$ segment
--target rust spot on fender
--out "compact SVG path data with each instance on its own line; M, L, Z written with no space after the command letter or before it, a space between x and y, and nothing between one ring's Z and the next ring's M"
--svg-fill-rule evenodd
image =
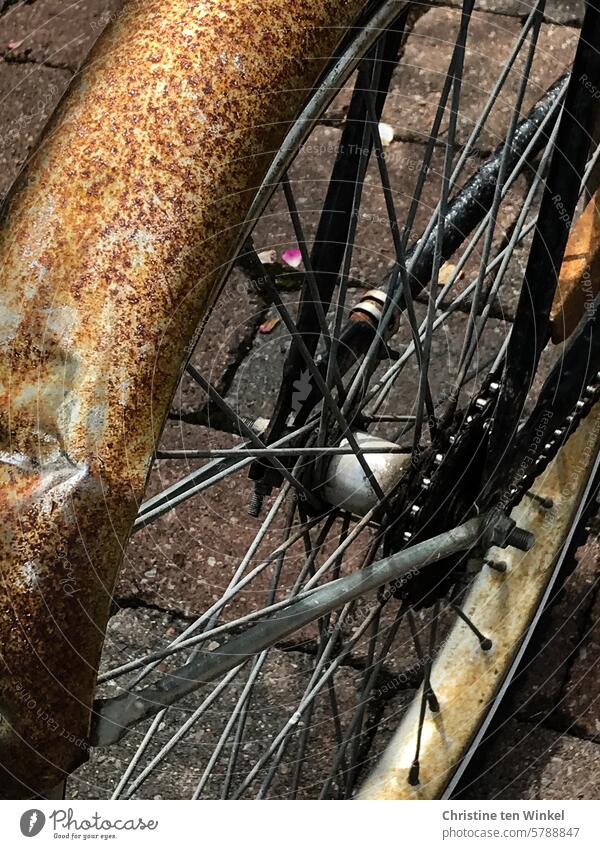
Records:
M3 214L0 236L0 497L3 519L0 549L0 792L5 798L47 791L85 759L94 684L116 573L142 495L154 446L198 324L215 297L220 269L232 253L246 210L273 156L324 63L363 5L359 0L143 0L131 3L103 35L47 131L44 142L12 192Z

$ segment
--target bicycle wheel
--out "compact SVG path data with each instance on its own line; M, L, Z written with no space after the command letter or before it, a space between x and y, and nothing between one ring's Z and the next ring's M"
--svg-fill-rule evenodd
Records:
M575 57L582 73L557 79L543 66L545 29L541 3L512 31L509 47L474 112L462 107L487 21L465 2L460 13L445 12L451 38L436 111L422 141L403 144L399 169L384 142L394 99L407 96L402 81L419 15L399 14L398 3L374 7L345 41L278 156L248 217L254 223L270 193L277 186L200 338L157 452L148 498L139 510L126 558L125 582L155 578L156 560L187 557L176 592L193 594L192 621L174 620L160 609L142 613L123 607L110 624L92 735L92 759L69 782L73 795L224 797L353 796L432 797L443 793L501 689L538 613L592 473L597 449L595 315L591 309L565 347L545 351L554 286L546 286L539 305L531 271L541 266L550 234L567 233L580 191L594 176L593 107L578 79L595 74L591 15ZM262 326L248 359L215 381L203 342L251 286L253 313L243 321ZM406 564L395 580L381 583L374 599L357 584L383 562ZM212 541L197 534L198 513L219 514L222 525ZM355 78L306 141L307 132L360 59ZM406 715L371 780L365 777L404 711ZM574 194L562 185L560 154L568 160ZM507 628L506 597L520 599L529 590ZM477 527L456 543L453 528ZM222 228L248 231L229 215ZM512 509L521 533L502 521ZM528 263L520 298L519 262ZM441 745L436 733L459 726ZM571 468L573 453L585 460Z

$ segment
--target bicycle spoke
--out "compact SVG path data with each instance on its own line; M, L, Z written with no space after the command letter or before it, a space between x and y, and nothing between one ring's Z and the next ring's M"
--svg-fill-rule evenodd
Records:
M134 661L129 662L100 675L98 679L99 683L116 679L126 673L142 667L148 667L147 672L151 671L154 664L177 653L247 624L269 613L276 612L291 603L289 597L220 626L211 627L194 636L190 636L224 608L237 594L298 541L309 529L319 523L321 518L309 520L308 524L284 542L267 557L260 561L258 565L248 573L244 575L245 568L252 555L247 554L221 598L199 617L177 638L166 648L152 653ZM335 514L331 514L323 526L328 528L335 519ZM265 521L270 523L272 519L271 513ZM280 505L276 503L274 507L276 511Z
M159 518L184 501L208 489L230 475L248 466L251 461L251 457L235 462L236 455L232 453L232 461L209 463L146 501L140 506L137 519L134 525L134 532L144 527ZM288 443L299 437L309 434L314 427L314 423L309 423L276 441L270 447L275 449ZM249 443L241 443L239 447L243 450Z
M163 759L210 705L212 701L204 700L201 711L195 712L182 728L178 729L161 751L140 775L128 790L128 795L132 794L160 764ZM268 655L268 650L259 655L255 662L243 691L234 709L234 716L241 718L259 673ZM291 530L295 509L293 504L284 531L284 539L277 552L276 562L277 566L269 596L270 603L274 600L278 585L284 556L291 539ZM198 795L208 779L211 771L229 737L236 719L229 722L219 742L208 763L197 789ZM309 570L327 538L331 523L326 521L315 547L313 548L308 537L307 561ZM128 779L160 723L155 720L131 762L127 771ZM226 676L223 682L223 690L233 678ZM158 714L161 721L168 709L165 709ZM298 596L298 588L291 593L291 598ZM307 529L303 526L302 534L306 537ZM204 635L205 641L210 635L207 631ZM193 653L188 660L189 664L193 659ZM123 781L119 786L118 791L122 790ZM239 668L233 671L237 674ZM136 681L141 680L139 675Z
M286 494L285 489L278 498L254 540L230 584L228 590L239 592L241 580L235 580L241 577L247 565L258 548L269 526L277 514ZM186 641L185 637L207 621L209 626L215 623L217 616L229 599L225 598L227 591L220 604L216 604L191 626L186 629L171 645L171 650L182 649ZM161 723L155 720L143 740L138 750L132 759L126 772L127 779L121 781L114 794L120 793L155 733ZM137 675L130 686L137 684L154 668L160 659L170 656L171 652L160 652L151 660L145 657L143 664L138 661L137 666L144 665L143 673ZM284 539L276 558L284 556L286 546L290 544L291 529L295 513L295 504L293 504L284 531ZM187 663L193 662L200 640L192 638L187 644L194 647ZM132 665L126 670L115 670L104 676L103 680L112 680L123 671L131 671ZM162 719L166 713L166 709L159 712L158 716ZM199 636L205 640L209 639L209 632Z
M439 614L439 599L435 604L432 623L430 630L430 635L427 655L424 659L424 666L422 692L420 698L420 708L415 755L409 773L408 781L412 785L418 785L420 772L420 752L422 737L422 733L426 710L429 704L431 684L430 683L430 677L433 657L435 652Z
M418 363L422 363L422 350L412 294L409 283L403 246L393 198L392 190L379 130L377 123L372 93L366 91L365 95L368 111L368 124L374 146L376 150L379 169L398 268L396 275L388 287L386 303L373 340L351 385L343 409L344 413L349 411L358 390L371 376L374 364L375 356L385 338L386 331L398 307L397 298L401 290L404 297ZM428 382L426 388L426 400L431 414L433 415L433 404Z
M332 387L336 374L340 371L337 367L337 360L339 349L339 343L347 297L348 282L353 255L358 223L358 214L364 186L365 178L369 163L369 156L362 156L359 161L351 199L349 220L341 263L333 325L332 342L326 372L326 384L328 388ZM380 64L375 60L369 72L363 69L357 81L357 88L360 81L368 74L368 88L373 87L379 80ZM328 426L328 418L325 407L322 408L317 441L318 446L325 446L327 442ZM368 149L368 128L365 122L362 129L361 150ZM322 471L322 465L318 468Z

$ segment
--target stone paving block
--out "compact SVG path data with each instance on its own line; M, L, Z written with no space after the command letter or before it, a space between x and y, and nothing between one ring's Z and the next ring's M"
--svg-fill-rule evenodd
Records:
M212 606L222 595L247 552L278 493L266 499L260 519L250 517L247 511L253 489L245 468L180 504L133 536L128 546L116 592L116 598L153 605L188 616L199 615ZM228 604L226 616L228 620L265 606L268 602L270 589L276 566L272 562ZM169 446L182 448L230 447L239 442L239 437L197 426L178 426L173 422L169 435ZM154 465L145 497L149 497L182 479L205 461L183 461L159 460ZM305 543L300 539L287 550L279 582L278 600L291 590L306 559ZM289 499L282 507L261 544L247 565L247 572L259 565L282 541L282 529L290 504ZM343 573L357 569L371 536L366 532L353 546L344 561ZM316 562L321 566L337 544L342 525L335 524ZM316 626L310 626L294 635L293 640L298 641L316 637ZM291 533L297 535L301 527L297 516ZM311 545L315 544L317 532L311 533Z
M600 596L596 596L595 601L570 670L559 712L561 721L565 727L589 739L600 741ZM594 565L597 572L599 560L597 553Z
M546 0L544 17L548 22L562 24L581 24L584 11L584 0ZM529 14L533 6L533 0L476 0L475 6L476 10L523 18ZM431 5L451 7L458 9L462 8L462 0L430 0Z
M600 782L600 746L566 734L561 734L531 723L510 720L502 727L502 732L484 750L484 760L479 765L476 777L471 777L471 782L462 792L460 798L475 799L529 799L533 800L588 799L597 799Z
M264 301L252 290L250 282L241 271L234 269L223 289L212 311L202 326L200 337L189 362L223 395L227 392L237 369L250 349L255 335L265 313ZM197 421L199 413L204 410L207 400L204 392L188 373L184 373L172 403L172 415L183 414L187 421ZM221 423L223 415L213 407L212 422L225 428L225 422ZM227 430L232 426L227 423Z
M598 556L600 545L596 537L592 537L578 550L576 567L562 588L554 596L554 600L542 619L521 673L515 680L507 708L522 719L530 719L536 722L545 721L554 713L563 714L569 703L569 697L562 697L569 670L573 676L575 658L581 658L584 664L583 674L591 673L583 687L581 681L575 692L584 694L593 702L595 676L593 670L593 659L585 660L585 649L581 647L582 636L590 625L590 609L598 583Z
M0 55L17 62L43 62L68 68L74 71L81 65L91 47L109 21L121 8L123 0L82 0L67 4L62 0L35 0L34 3L17 3L5 12L0 19Z
M67 86L71 75L68 71L46 67L34 64L17 64L0 61L0 102L2 106L2 118L0 124L0 198L4 195L32 151L42 129Z
M401 62L394 75L393 86L383 116L401 138L424 140L430 131L460 22L460 12L451 9L434 8L418 20L408 39ZM475 12L469 28L456 143L464 145L520 32L521 23L514 18ZM541 29L522 109L522 115L541 97L552 82L570 66L576 45L577 29L544 24ZM485 152L495 148L504 137L516 98L527 49L526 45L521 52L476 143L478 149ZM444 139L447 126L447 116L440 129L440 137Z
M239 415L253 419L259 416L269 418L272 413L281 383L283 363L291 340L290 334L275 307L271 307L266 314L264 323L273 322L274 326L270 332L256 334L247 356L240 365L228 390L227 401ZM291 293L283 296L283 300L292 317L296 318L299 299L299 293Z
M375 688L366 707L363 725L363 736L360 742L360 762L353 785L354 793L358 790L379 761L411 702L415 696L415 691L414 687L402 684L398 687L398 679L394 678L386 684L382 683L379 687ZM370 741L368 746L365 742L365 736Z

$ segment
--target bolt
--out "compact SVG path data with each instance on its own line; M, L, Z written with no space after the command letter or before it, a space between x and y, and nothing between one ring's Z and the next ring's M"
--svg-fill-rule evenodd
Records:
M492 511L489 516L485 542L488 547L492 545L504 548L508 546L513 546L524 551L530 550L535 541L535 537L527 531L516 526L516 522L511 518L499 511Z
M501 560L500 561L496 561L489 559L484 560L484 564L488 566L489 568L501 573L506 572L507 568L506 562Z
M254 518L258 518L260 514L264 500L264 496L258 492L255 490L252 494L250 502L248 509L248 515Z
M551 498L542 496L532 492L528 491L526 494L531 500L538 504L541 508L546 509L550 509L554 506L554 502Z
M418 760L415 760L412 764L409 771L408 781L411 786L418 786L420 782L419 779L420 766Z
M535 538L533 534L522 528L516 527L509 532L506 541L507 545L517 548L523 551L529 551L533 546L535 542Z
M270 494L271 488L262 481L258 479L255 483L253 492L248 509L248 514L254 518L258 518L261 512L264 498Z
M439 702L435 694L431 688L427 693L426 696L429 708L432 712L437 713L440 709Z

